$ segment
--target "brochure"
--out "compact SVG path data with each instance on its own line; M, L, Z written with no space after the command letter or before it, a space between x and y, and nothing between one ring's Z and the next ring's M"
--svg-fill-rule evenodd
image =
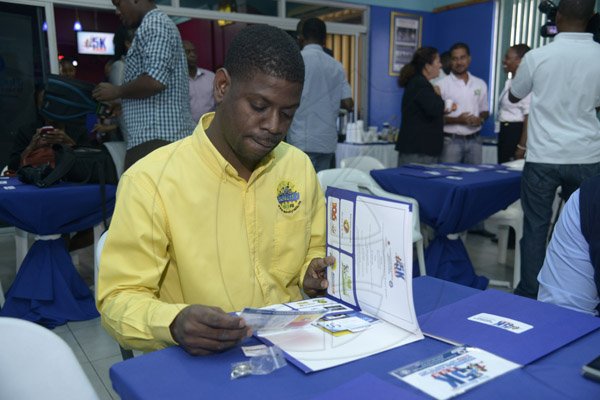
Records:
M264 325L257 335L262 341L279 346L286 354L287 359L306 373L333 367L423 339L414 308L412 289L412 205L330 187L327 192L327 254L336 257L336 263L327 270L329 285L326 297L270 306L268 310L293 312L288 317L300 318L299 311L318 313L325 311L324 316L304 325L301 329L265 330ZM277 313L267 314L269 319Z
M442 400L454 397L505 373L520 367L519 365L488 352L474 347L460 346L430 358L413 363L390 372L395 377L404 381L435 398Z

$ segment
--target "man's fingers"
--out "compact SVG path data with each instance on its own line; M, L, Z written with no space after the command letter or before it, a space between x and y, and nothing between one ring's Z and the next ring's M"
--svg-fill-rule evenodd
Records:
M328 256L324 258L317 258L312 260L311 263L312 271L318 274L319 273L323 272L329 266L333 265L335 262L335 258L331 256Z
M220 309L215 307L206 307L201 312L193 314L196 321L211 328L222 329L238 329L246 327L245 322L241 317L228 314L224 312Z
M190 337L188 342L183 345L184 349L189 353L193 355L205 355L223 351L232 347L236 345L240 341L218 341L204 338L200 337Z

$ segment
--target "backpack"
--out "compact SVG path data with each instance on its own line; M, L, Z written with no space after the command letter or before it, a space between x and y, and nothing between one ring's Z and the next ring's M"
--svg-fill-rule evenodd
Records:
M54 168L48 163L38 166L23 166L17 172L17 176L22 182L35 185L41 188L46 188L59 181L78 183L95 183L100 184L100 188L104 226L108 228L106 210L106 195L105 184L118 184L118 178L114 162L106 147L102 146L98 148L86 147L72 147L62 144L54 144L53 147L55 164Z
M88 114L95 113L98 106L97 102L92 99L92 92L95 86L91 83L61 76L52 74L48 78L45 88L41 111L41 114L51 120L60 121L71 121L76 119L83 118Z
M78 183L84 184L85 183L110 184L117 184L118 178L115 166L111 156L107 149L103 146L97 148L91 147L72 147L62 144L55 144L51 146L54 153L55 165L53 169L50 164L45 164L37 166L25 166L16 171L20 180L26 183L33 184L41 188L48 187L59 181Z

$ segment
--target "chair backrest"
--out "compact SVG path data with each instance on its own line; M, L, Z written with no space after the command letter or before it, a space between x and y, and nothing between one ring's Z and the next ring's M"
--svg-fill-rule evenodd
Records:
M354 168L362 171L368 173L374 169L384 169L385 167L378 159L368 156L358 156L356 157L351 157L341 160L340 164L341 168Z
M107 149L113 160L118 178L120 178L124 171L124 167L126 148L126 143L122 141L117 141L113 142L108 142L102 143Z
M70 347L58 336L50 330L28 321L12 318L0 317L0 330L2 338L0 342L0 399L98 399L97 395Z
M103 249L106 239L108 232L109 231L105 231L100 237L96 246L94 257L95 257L94 262L94 286L96 297L97 299L97 286L99 269L101 253Z
M369 174L354 168L338 168L319 171L317 175L323 191L325 192L328 186L370 194L389 199L396 200L411 204L413 208L413 240L419 240L415 238L421 238L420 227L418 202L413 198L388 192L381 188L373 178Z

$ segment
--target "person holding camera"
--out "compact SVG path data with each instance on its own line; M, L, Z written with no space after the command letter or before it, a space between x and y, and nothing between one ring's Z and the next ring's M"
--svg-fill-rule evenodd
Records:
M600 174L600 122L595 115L600 103L600 45L593 40L593 35L586 32L586 27L594 12L595 0L562 0L559 5L556 20L558 34L552 43L529 52L524 56L510 90L509 99L514 103L531 93L531 101L527 132L525 162L521 186L521 202L524 213L524 229L521 244L521 280L514 294L536 298L538 291L537 277L544 261L547 238L556 190L561 185L563 198L567 199L580 185L584 179Z

